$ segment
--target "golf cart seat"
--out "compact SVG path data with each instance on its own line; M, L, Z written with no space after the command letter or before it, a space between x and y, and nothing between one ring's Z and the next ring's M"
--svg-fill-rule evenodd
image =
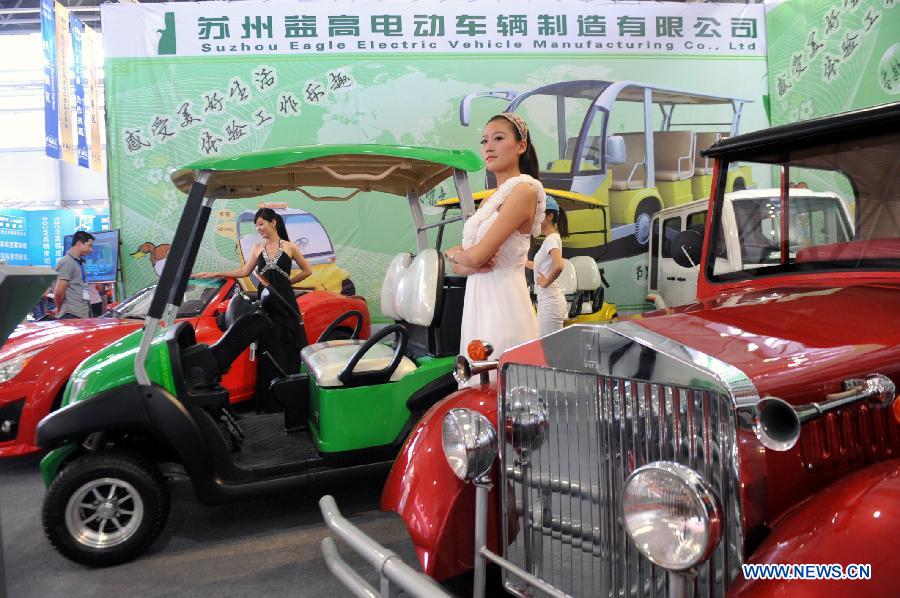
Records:
M228 392L220 384L222 375L227 372L233 362L251 343L270 330L273 324L266 314L239 295L233 298L226 312L226 321L230 325L222 337L212 345L197 343L194 330L189 322L180 322L170 329L170 353L174 353L172 360L176 385L182 385L183 394L192 405L217 409L228 405Z
M354 339L319 342L302 350L302 359L319 388L330 388L344 386L341 376L342 372L353 357L366 341ZM394 348L382 343L375 343L359 360L354 369L356 373L369 373L385 371L391 365L394 358ZM387 378L387 381L395 382L416 369L416 363L402 353L398 359L398 364Z
M604 301L605 287L602 274L596 261L591 256L575 256L570 259L576 278L575 292L571 302L568 317L575 318L580 315L594 313L602 307Z
M437 312L443 275L442 255L433 248L426 248L413 258L410 253L401 253L394 257L389 266L383 282L381 301L382 314L399 322L383 329L367 340L335 340L309 345L301 351L301 358L319 388L379 384L398 381L417 368L416 363L405 354L409 335L407 326L429 328ZM396 344L392 347L379 341L395 334Z
M568 259L563 259L563 269L557 279L557 281L564 295L574 295L577 291L577 276L575 268L571 261Z

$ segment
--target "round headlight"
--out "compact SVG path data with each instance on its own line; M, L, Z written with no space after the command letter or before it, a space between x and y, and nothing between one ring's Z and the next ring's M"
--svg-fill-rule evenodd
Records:
M622 501L624 525L629 536L640 552L655 564L667 569L679 571L691 568L707 559L720 540L722 516L719 502L708 483L694 471L680 464L669 462L657 462L640 467L629 476L624 485Z
M442 427L442 445L446 459L454 474L462 480L473 480L485 474L490 468L497 454L496 432L490 421L481 413L469 409L457 408L450 410L445 414Z

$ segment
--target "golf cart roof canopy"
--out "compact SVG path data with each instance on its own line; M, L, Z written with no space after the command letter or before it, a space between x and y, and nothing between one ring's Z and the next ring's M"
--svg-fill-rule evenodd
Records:
M217 198L231 199L261 196L285 190L301 190L305 187L334 187L359 191L377 191L404 196L411 192L421 195L451 175L454 169L472 172L483 168L482 160L471 150L453 150L408 146L345 144L304 146L271 149L231 156L204 159L185 166L172 174L172 181L182 192L188 192L198 171L210 172L206 195ZM305 192L313 200L346 200L353 196L355 192L344 197L318 196Z
M625 101L642 102L644 98L644 89L649 88L652 92L652 100L657 103L683 105L730 104L735 100L744 101L750 101L735 97L701 93L674 88L670 88L634 81L579 80L556 83L537 88L520 96L515 100L518 105L526 96L537 95L552 95L588 99L592 100L611 85L615 85L621 89L616 97L617 101Z
M594 197L568 191L545 189L546 194L553 197L565 211L572 211L584 209L596 209L608 207L608 202ZM459 197L453 197L436 202L435 206L440 207L445 207L450 206L457 207L459 204ZM473 194L473 198L477 204L491 195L496 189L487 189Z

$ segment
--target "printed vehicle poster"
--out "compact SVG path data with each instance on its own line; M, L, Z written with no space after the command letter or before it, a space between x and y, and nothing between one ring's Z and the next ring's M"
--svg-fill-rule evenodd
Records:
M125 277L129 294L157 280L154 264L142 257L170 242L185 198L168 179L175 169L198 159L286 146L343 143L401 144L479 150L480 131L487 118L505 109L513 97L556 83L571 90L571 97L536 96L520 105L529 124L542 167L554 173L551 179L569 189L607 199L606 169L598 163L603 135L644 132L647 121L657 131L668 118L674 130L686 122L697 131L729 131L734 119L732 97L742 102L741 132L768 126L762 100L767 91L764 7L760 5L644 2L359 2L223 2L102 5L112 227L122 229ZM332 242L335 261L378 319L381 281L393 255L416 248L412 220L405 198L368 193L347 202L316 202L299 193L281 193L259 199L217 202L194 270L228 270L239 264L238 219L262 201L313 214ZM612 288L606 294L622 311L643 309L647 283L646 228L635 227L636 208L618 208L609 247L595 247L588 252L601 258ZM631 100L644 98L645 88L656 104L617 100L603 112L592 103L600 91L623 81L640 82L640 86L625 88ZM686 93L713 95L726 102L707 106L679 106L672 115L666 100ZM422 199L428 219L437 219L441 210L433 204L456 193L450 179ZM470 126L461 125L461 104L468 95L487 90L499 91L491 97L474 97L467 111ZM448 227L443 247L459 242L459 224ZM484 172L471 175L472 190L485 188ZM682 91L671 97L653 87ZM565 178L577 162L580 175ZM569 155L582 146L582 157ZM624 193L634 202L637 191Z
M900 100L900 3L896 0L792 0L773 7L767 15L768 52L772 125L778 125Z

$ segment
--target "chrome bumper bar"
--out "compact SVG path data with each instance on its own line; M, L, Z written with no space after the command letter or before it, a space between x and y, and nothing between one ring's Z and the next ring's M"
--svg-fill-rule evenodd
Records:
M362 598L393 597L401 590L414 598L450 598L451 596L432 579L403 562L399 555L385 548L370 538L365 533L342 516L333 497L325 494L320 500L319 505L324 521L332 532L378 571L380 576L380 591L377 591L341 558L334 540L330 537L323 539L321 544L323 556L330 571L355 595Z

